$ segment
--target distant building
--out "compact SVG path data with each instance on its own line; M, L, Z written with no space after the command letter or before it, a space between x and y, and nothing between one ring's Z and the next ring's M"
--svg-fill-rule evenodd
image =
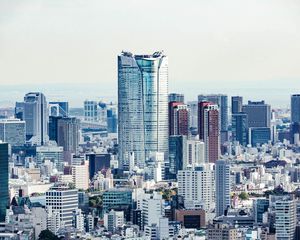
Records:
M256 128L261 127L270 128L271 126L271 109L270 105L266 104L265 101L257 101L259 102L248 101L248 105L243 105L242 110L243 112L247 114L248 118L248 127L251 128Z
M25 121L21 121L20 119L1 119L0 122L0 140L6 142L12 146L12 147L17 146L22 146L25 144L26 140L26 130Z
M300 94L295 94L291 96L291 116L290 135L290 139L291 143L295 143L295 136L299 136L300 132Z
M181 222L184 227L188 229L192 228L193 229L199 229L205 227L206 225L205 211L202 209L197 210L193 210L177 209L179 210L175 210L175 220Z
M43 165L45 161L46 160L50 160L59 171L63 171L64 160L63 151L63 147L55 146L41 146L36 148L36 162L39 167Z
M98 105L97 101L86 100L85 102L84 100L84 120L88 122L97 122L98 120Z
M112 108L108 108L107 111L107 129L108 133L117 133L117 122L118 122L116 109Z
M230 163L226 160L218 160L216 163L216 217L224 215L226 211L230 208L231 202L230 196L231 190L230 168Z
M104 216L104 226L109 232L113 233L119 228L123 227L124 223L124 212L122 211L116 211L112 210L109 213L105 213Z
M187 161L184 161L183 166L185 168L188 166L197 166L205 163L205 145L202 141L194 139L191 139L187 140Z
M241 96L232 96L231 101L231 110L232 114L237 114L242 112L243 101L243 97Z
M55 116L68 117L69 115L69 103L67 102L62 102L58 101L56 102L49 102L49 116Z
M168 102L179 102L184 103L184 94L176 93L170 93L168 96Z
M266 127L263 127L259 128L249 128L249 143L253 146L261 145L269 142L270 140L271 142L271 129Z
M110 154L97 154L93 153L91 154L87 154L87 158L89 162L89 177L91 180L94 176L94 175L98 173L98 171L106 170L110 168L110 164L111 156Z
M47 143L49 138L48 135L48 115L46 98L43 93L36 92L32 92L34 93L29 93L25 95L24 100L22 112L22 118L26 123L26 139L34 145L43 145Z
M191 101L193 102L188 102L187 104L189 111L189 126L192 131L193 134L195 134L197 133L198 125L198 102L196 101Z
M232 114L232 140L234 141L238 141L241 145L246 146L248 143L248 115L244 113L234 113L236 114Z
M89 163L88 161L84 161L84 164L78 165L73 165L72 168L72 174L73 182L75 186L76 189L85 190L87 190L89 187Z
M239 240L240 238L238 234L238 229L235 228L235 227L224 224L214 224L216 225L212 225L208 226L207 233L207 239L212 240Z
M6 210L9 205L10 198L9 197L9 184L8 186L9 181L9 177L8 172L9 174L8 164L9 160L8 147L8 143L6 143L0 142L0 191L0 222L5 222Z

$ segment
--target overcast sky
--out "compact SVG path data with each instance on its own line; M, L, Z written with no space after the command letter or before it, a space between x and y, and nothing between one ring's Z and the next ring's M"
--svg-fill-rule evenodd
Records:
M88 98L90 94L102 97L115 97L117 92L117 56L123 49L137 53L151 53L158 50L164 50L169 57L169 73L170 91L179 91L185 93L188 99L196 98L198 93L215 91L236 94L247 92L247 88L263 88L261 99L269 95L265 91L270 87L274 98L278 95L277 90L287 98L283 101L288 102L289 94L300 90L300 0L282 0L132 0L0 0L0 92L6 91L2 96L13 89L26 89L50 91L53 97L70 93L80 94L81 98Z

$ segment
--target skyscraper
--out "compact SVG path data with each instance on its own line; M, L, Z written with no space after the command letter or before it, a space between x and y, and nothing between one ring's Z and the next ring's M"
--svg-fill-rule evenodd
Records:
M234 141L238 141L241 145L246 146L248 143L248 118L247 114L243 113L235 113L233 114L232 115L232 140Z
M188 117L189 113L188 110L187 105L184 104L180 102L169 102L169 134L172 135L188 135Z
M184 96L183 94L175 93L170 93L168 96L168 101L171 102L179 102L184 103Z
M228 130L228 97L227 95L219 94L211 94L209 95L198 95L198 102L207 101L212 103L218 105L219 109L220 119L220 131L223 132L227 132Z
M232 96L231 101L231 110L232 114L236 114L242 112L243 101L243 97L241 96Z
M290 134L290 139L291 143L294 143L294 140L295 134L300 134L300 94L295 94L291 96L291 117Z
M22 146L26 143L25 121L21 121L20 119L1 119L0 122L0 139L1 141L9 143L12 147L17 146Z
M6 143L0 142L0 190L0 222L4 222L5 221L6 211L7 208L9 203L9 187L8 185L9 181L9 177L8 172L9 174L8 163L9 159L8 158L8 143Z
M177 178L176 177L177 172L178 174L178 170L182 170L184 165L184 161L186 161L187 157L187 137L185 136L180 136L176 135L178 136L170 136L169 139L169 171L172 176L169 177Z
M164 152L167 157L168 153L168 76L168 64L167 57L161 52L157 52L151 55L134 55L124 51L118 58L118 121L119 159L121 167L128 167L130 155L134 151L135 163L142 168L145 166L145 161L149 156L149 152Z
M295 94L291 96L291 122L300 122L300 94Z
M199 105L198 111L199 113L198 118L199 126L198 124L199 137L205 144L205 162L215 163L216 160L219 159L220 153L220 146L219 113L219 109L217 105L209 102L200 102Z
M37 92L33 92L25 95L24 99L23 112L23 119L26 123L26 138L34 145L43 145L48 142L48 117L47 104L46 99L43 93Z
M224 215L225 210L227 210L230 206L230 194L231 190L230 177L230 163L226 160L220 160L216 161L216 217Z
M248 115L248 126L249 128L254 127L266 127L270 128L271 126L271 109L270 105L266 104L265 101L257 101L259 102L248 101L248 105L244 105L243 104L242 111Z

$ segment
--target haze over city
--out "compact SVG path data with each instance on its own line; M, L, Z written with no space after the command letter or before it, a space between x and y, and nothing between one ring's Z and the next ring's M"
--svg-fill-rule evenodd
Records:
M122 1L78 1L27 0L29 1L0 1L0 8L0 92L3 97L0 104L6 106L19 99L29 88L46 92L50 98L70 99L71 106L82 106L81 102L88 96L93 96L116 101L117 72L116 57L123 49L137 53L151 53L157 50L164 50L169 57L169 90L185 93L187 100L195 100L198 93L226 93L230 95L244 95L246 99L263 99L278 107L288 107L290 95L298 90L300 53L299 43L300 39L300 5L299 1L268 0L250 1L227 0L199 1L190 0L186 1L140 1L136 0ZM269 90L267 97L264 93Z

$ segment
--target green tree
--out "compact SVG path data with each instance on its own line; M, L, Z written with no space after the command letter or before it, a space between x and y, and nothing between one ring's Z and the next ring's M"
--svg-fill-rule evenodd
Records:
M244 192L242 192L239 194L239 198L242 200L248 200L249 198L249 197L248 193Z
M42 231L41 232L39 236L39 240L59 240L59 238L49 230L47 229Z

